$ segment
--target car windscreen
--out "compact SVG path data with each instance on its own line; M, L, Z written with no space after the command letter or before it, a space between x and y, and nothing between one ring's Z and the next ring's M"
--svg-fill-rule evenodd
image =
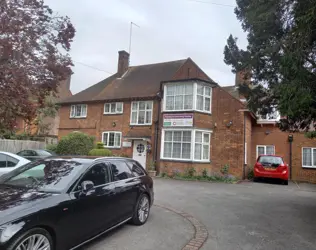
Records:
M52 156L52 153L49 152L44 150L36 150L37 154L40 156Z
M283 164L283 161L281 157L271 156L260 156L258 162L262 164L263 165L267 165L280 166L278 165Z
M44 160L31 163L27 164L11 172L0 177L0 184L25 188L29 188L36 189L40 191L53 192L61 192L71 184L80 174L85 166L84 164L71 160Z

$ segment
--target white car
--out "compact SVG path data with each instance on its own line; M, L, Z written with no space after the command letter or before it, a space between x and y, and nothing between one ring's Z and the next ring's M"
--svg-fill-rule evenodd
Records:
M17 168L30 162L30 161L24 158L12 153L0 151L0 176L13 170Z

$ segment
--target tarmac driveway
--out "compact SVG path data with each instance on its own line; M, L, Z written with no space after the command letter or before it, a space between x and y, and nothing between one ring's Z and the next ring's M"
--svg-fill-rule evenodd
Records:
M187 212L204 224L209 232L209 238L201 249L208 250L249 250L264 249L268 250L279 249L302 249L307 250L316 249L316 191L315 186L304 185L300 188L291 182L289 186L284 186L275 184L255 183L231 184L191 182L161 179L156 178L155 183L155 203ZM193 228L184 218L158 207L153 207L150 220L143 227L124 226L87 246L83 249L95 250L108 249L117 249L142 250L157 249L180 250L193 235Z

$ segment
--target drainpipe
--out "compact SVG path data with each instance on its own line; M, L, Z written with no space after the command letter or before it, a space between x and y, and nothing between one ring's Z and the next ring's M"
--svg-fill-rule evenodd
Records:
M245 153L246 149L245 147L246 139L246 115L244 111L244 134L243 147L244 151L243 152L243 156L244 160L243 165L243 179L245 179L245 173L246 163L245 165L246 160L245 157L246 157Z
M292 180L292 149L293 135L290 134L288 137L289 145L290 157L289 161L290 167L290 180Z
M161 94L159 93L157 94L158 100L158 115L157 122L155 124L155 147L154 151L153 160L155 163L155 165L157 161L158 149L158 144L159 132L161 109Z

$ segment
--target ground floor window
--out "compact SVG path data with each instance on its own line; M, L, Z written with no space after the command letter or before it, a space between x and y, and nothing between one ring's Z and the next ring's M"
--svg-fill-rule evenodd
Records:
M302 161L303 167L312 168L316 168L316 148L308 148L304 147L302 150Z
M210 161L210 131L193 130L171 130L167 129L162 131L162 142L161 146L162 156L163 159L183 160L204 161Z
M257 145L257 157L261 155L274 155L275 153L275 149L274 145Z
M121 141L122 133L120 132L103 132L102 137L102 142L103 142L105 147L110 148L120 148L121 146Z

